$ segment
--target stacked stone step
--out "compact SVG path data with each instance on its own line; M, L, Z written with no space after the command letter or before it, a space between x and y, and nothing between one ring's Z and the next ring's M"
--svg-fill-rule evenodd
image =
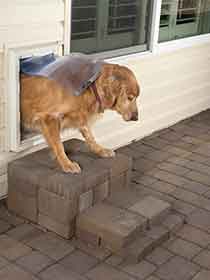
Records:
M79 240L90 244L96 247L102 247L110 250L115 254L119 256L129 263L137 263L159 245L169 239L172 232L178 229L183 223L183 218L171 213L171 205L164 201L158 199L151 196L147 196L134 203L133 205L126 209L121 208L112 204L107 201L98 204L93 207L88 209L79 215L77 219L77 224L76 235Z
M82 168L82 173L76 175L62 172L56 161L50 156L48 148L40 151L10 163L8 169L8 208L15 213L56 233L66 238L71 238L75 232L76 217L81 213L94 205L103 201L115 190L119 187L127 188L130 181L130 175L132 164L132 160L127 156L120 154L111 159L103 159L98 157L89 151L83 141L73 139L65 143L65 148L67 155L71 155L71 159L79 163Z

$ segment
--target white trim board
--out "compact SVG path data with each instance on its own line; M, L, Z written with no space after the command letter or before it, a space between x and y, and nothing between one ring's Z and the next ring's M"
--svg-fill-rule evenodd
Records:
M7 95L6 97L7 101L7 132L8 130L7 141L8 145L7 150L10 151L18 151L21 145L20 124L20 96L19 73L19 59L22 58L34 55L43 55L48 53L52 53L59 54L60 50L59 50L61 43L57 42L51 42L51 44L38 45L34 45L21 47L18 45L17 47L6 45L4 55L5 53L5 63L6 67L5 74L5 79Z

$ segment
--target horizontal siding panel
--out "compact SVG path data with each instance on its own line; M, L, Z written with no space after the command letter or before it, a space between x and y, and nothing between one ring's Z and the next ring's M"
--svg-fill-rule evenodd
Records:
M6 151L5 150L5 143L6 145L5 141L6 133L6 129L2 128L1 130L0 128L0 152Z
M1 1L0 8L0 26L15 25L23 25L33 23L49 22L64 21L64 0L55 0L29 1L31 0L23 1L6 1Z
M1 80L0 78L0 107L1 105L1 104L5 103L5 98L6 100L5 96L4 85L4 80Z
M151 83L151 80L154 84L154 79L159 79L162 74L162 78L165 77L165 74L170 75L171 73L171 77L175 77L173 75L174 72L177 76L177 73L181 74L183 70L184 71L200 71L202 68L210 65L210 50L207 52L201 54L203 55L193 57L189 53L187 57L185 56L179 58L179 63L177 63L177 58L171 57L167 63L164 63L166 62L159 60L159 64L155 64L149 63L149 65L142 65L141 61L140 60L138 66L136 65L130 65L130 68L133 69L139 79L143 79Z
M5 108L6 110L5 105L4 103L2 104L0 104L0 129L5 127Z
M189 75L189 73L198 73L204 69L205 69L210 66L210 56L208 60L207 56L206 58L194 60L191 59L191 62L186 63L182 64L182 63L179 64L175 63L167 67L163 68L160 67L154 70L144 69L140 66L139 68L142 70L134 70L135 73L137 78L144 81L144 83L149 85L158 83L169 78L170 76L170 79L176 79L176 77L183 75Z
M188 48L187 49L187 53L185 49L181 54L180 51L176 51L175 53L171 53L169 57L167 53L167 58L166 58L162 55L157 55L157 57L153 57L153 56L146 58L140 59L129 64L128 62L128 66L132 69L142 78L148 78L148 76L152 77L157 74L162 72L163 71L167 72L173 70L173 69L178 67L180 68L188 66L191 67L191 64L196 70L196 64L199 63L205 63L209 64L210 62L210 47L201 47L200 51L196 50L192 51Z
M56 23L52 25L50 24L41 25L25 26L24 28L20 26L14 26L7 29L0 28L0 48L3 48L3 43L10 44L19 44L24 45L24 43L28 43L49 42L63 41L63 24L61 23Z
M4 79L3 78L4 74L4 66L3 65L4 61L4 57L3 52L0 52L0 80ZM0 82L1 84L1 81Z
M170 83L174 83L172 84L178 83L183 80L185 79L189 79L192 77L196 77L200 73L204 73L208 72L210 68L210 64L204 64L206 65L200 64L200 67L198 64L198 69L191 68L193 69L189 70L187 66L187 68L177 69L177 71L170 71L162 72L158 73L152 77L148 77L148 79L139 78L137 74L137 78L140 84L145 88L149 89L158 88L163 88L161 87L166 86Z
M146 56L134 61L132 60L130 64L128 63L131 67L137 67L137 70L139 66L144 67L144 69L152 70L153 69L159 69L156 67L162 67L164 68L169 66L175 63L175 64L179 64L183 63L184 64L187 62L192 61L197 58L206 57L210 57L210 46L209 42L208 44L204 44L195 46L189 48L185 48L180 50L178 50L164 54L162 54L146 57Z
M156 95L157 92L161 92L161 96L166 96L176 94L177 91L181 91L185 89L186 88L192 88L197 86L197 84L201 83L210 82L208 78L210 75L210 66L205 69L201 71L197 72L192 72L187 73L184 75L174 75L174 79L172 75L168 74L165 79L160 79L159 82L155 83L145 84L143 80L142 85L142 91L141 95L143 98L147 96L152 96Z
M142 106L141 111L144 120L146 120L154 117L154 115L159 115L172 111L176 108L182 107L184 103L185 104L195 103L200 99L205 99L205 96L206 97L210 98L209 94L210 90L210 83L206 83L206 84L201 85L196 88L190 88L187 90L183 92L179 93L179 95L169 96L168 98L157 100L152 100L149 104L149 102L144 106Z

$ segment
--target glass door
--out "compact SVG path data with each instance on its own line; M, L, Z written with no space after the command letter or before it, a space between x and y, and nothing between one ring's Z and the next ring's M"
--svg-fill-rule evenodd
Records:
M97 15L98 9L97 4L97 0L72 0L72 9L71 32L71 51L79 52L83 52L85 48L85 53L96 52L97 48L97 24L99 24L100 19Z
M176 22L176 18L178 5L178 1L170 0L162 0L161 12L160 21L160 27L159 40L160 42L164 41L168 41L174 39L175 35L175 29L174 29Z
M159 42L167 41L176 39L195 35L199 33L200 17L202 5L203 0L163 0L161 10L160 27Z
M210 33L210 0L204 0L203 2L202 0L201 7L201 16L200 27L199 25L200 32L201 34Z
M149 4L150 0L72 0L72 25L71 47L71 51L90 53L133 47L135 46L145 51L146 47L149 27L148 22Z
M105 23L100 31L101 37L100 44L101 42L100 50L110 50L128 47L136 45L143 45L146 50L146 21L147 7L148 1L146 0L141 1L135 0L102 0L103 4L107 3L103 10L105 19Z
M199 21L200 16L201 0L179 0L177 14L175 32L175 39L190 36L192 36L198 33Z

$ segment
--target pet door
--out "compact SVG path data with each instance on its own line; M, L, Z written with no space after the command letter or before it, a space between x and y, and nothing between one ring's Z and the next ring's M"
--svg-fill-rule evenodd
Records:
M43 137L35 133L25 130L21 128L21 123L20 100L21 97L20 92L20 60L34 56L45 56L48 54L52 54L57 55L61 54L61 44L57 43L53 43L48 45L38 45L27 47L6 47L5 52L6 65L8 66L7 73L8 110L8 138L8 150L17 152L35 146L35 145L43 143L44 141Z

